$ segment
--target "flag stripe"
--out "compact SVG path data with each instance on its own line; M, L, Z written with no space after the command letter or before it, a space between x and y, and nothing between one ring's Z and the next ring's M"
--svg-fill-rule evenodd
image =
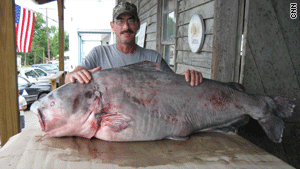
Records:
M34 30L34 24L32 23L35 23L35 16L33 12L32 13L32 18L31 16L32 19L30 29L31 27L30 33L31 31L31 34L29 38L29 42L28 45L29 43L28 48L28 52L30 52L31 47L30 49L32 43L32 39Z
M25 21L24 28L25 26L25 32L24 30L25 35L22 36L24 36L23 43L23 48L24 52L28 52L27 47L26 49L27 45L27 40L29 36L28 33L29 33L28 26L29 28L30 15L30 11L26 10L28 11L25 11L25 18L27 18Z
M20 52L30 52L34 27L35 15L35 13L31 11L19 6L20 5L16 5L15 9L16 15L15 13L16 19L16 37L17 51Z
M24 41L26 37L26 31L27 31L26 27L25 27L27 23L24 23L27 21L26 16L26 10L25 8L21 9L23 10L22 27L21 34L21 40L20 38L21 43L20 41L21 47L21 51L24 52L25 52L24 49L24 45L25 45Z

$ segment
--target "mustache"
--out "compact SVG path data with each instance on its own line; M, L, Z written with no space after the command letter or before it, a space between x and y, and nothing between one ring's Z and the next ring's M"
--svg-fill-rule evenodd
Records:
M128 33L134 33L132 30L128 29L129 30L125 30L121 32L121 34Z

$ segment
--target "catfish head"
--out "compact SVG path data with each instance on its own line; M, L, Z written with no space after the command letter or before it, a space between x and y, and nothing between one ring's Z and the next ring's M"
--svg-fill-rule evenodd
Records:
M31 107L31 111L37 114L39 118L41 129L47 135L52 137L73 136L78 136L82 137L89 138L93 137L97 131L99 127L99 122L96 115L101 113L101 96L99 90L98 92L99 87L92 80L89 84L71 83L66 84L51 92L47 95L41 99L33 103Z

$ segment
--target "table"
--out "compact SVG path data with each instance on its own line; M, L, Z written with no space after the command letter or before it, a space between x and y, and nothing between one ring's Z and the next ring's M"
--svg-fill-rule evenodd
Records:
M41 139L42 132L37 129L25 129L20 133L10 138L8 142L0 150L0 166L7 169L12 168L20 168L24 169L31 168L44 168L49 169L53 168L57 169L61 168L65 169L88 168L178 168L256 168L293 168L293 167L234 133L199 133L191 136L190 140L184 141L162 140L158 141L138 142L110 142L99 140L94 138L90 140L85 138L73 137L53 138L46 136Z

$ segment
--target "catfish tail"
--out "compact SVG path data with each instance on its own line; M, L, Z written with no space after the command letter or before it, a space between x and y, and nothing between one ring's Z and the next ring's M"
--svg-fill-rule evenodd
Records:
M284 129L284 122L282 118L290 117L292 115L295 104L294 105L295 100L294 98L290 98L281 96L276 97L267 101L268 105L268 111L263 118L259 118L258 121L266 133L269 138L273 141L277 143L279 143L282 141L282 137Z

